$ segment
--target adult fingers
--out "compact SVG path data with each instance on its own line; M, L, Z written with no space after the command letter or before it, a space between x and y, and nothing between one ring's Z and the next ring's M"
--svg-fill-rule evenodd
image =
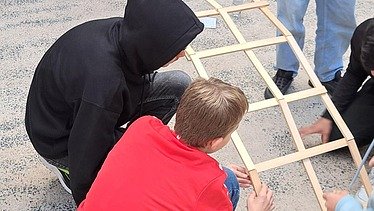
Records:
M312 126L303 127L299 129L299 131L301 138L302 138L310 134L313 134L318 132L314 126L315 125L310 125Z

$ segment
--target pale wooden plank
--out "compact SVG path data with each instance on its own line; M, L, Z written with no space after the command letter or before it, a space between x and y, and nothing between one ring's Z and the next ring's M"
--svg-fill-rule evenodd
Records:
M286 100L282 99L278 101L291 133L291 135L295 143L298 150L300 151L304 151L305 147L299 134L298 129L295 123L290 110L288 106ZM304 166L312 184L314 190L317 198L319 202L321 209L324 207L324 201L322 197L323 192L321 187L319 183L315 172L311 164L310 160L307 158L302 160Z
M323 198L323 191L317 177L310 160L308 159L304 159L303 162L305 168L308 176L310 180L316 196L320 206L321 210L326 211L327 211L325 204L325 200Z
M188 45L185 50L186 54L186 59L189 61L191 61L190 55L195 54L195 52L192 47L191 45Z
M359 166L362 160L360 153L354 140L354 139L350 140L347 143L356 167L360 167ZM370 195L373 189L370 182L368 175L365 168L362 168L360 172L360 179L362 184L363 184L367 194Z
M304 99L311 97L318 96L322 94L327 93L327 91L323 85L322 87L314 88L308 88L310 89L300 91L293 93L288 94L284 96L284 98L287 102L291 102L299 100Z
M207 79L209 78L209 77L200 59L194 55L190 55L192 61L200 77Z
M285 118L287 124L290 130L291 134L292 137L296 145L298 150L304 150L305 148L300 135L297 128L296 123L295 123L290 110L287 103L284 99L280 99L282 100L278 100L280 107Z
M292 35L289 31L277 18L270 10L268 7L262 7L260 8L259 8L266 17L275 25L284 36L292 36Z
M315 87L322 87L322 85L316 75L314 71L308 62L302 51L296 41L293 36L288 36L286 37L287 39L289 44L295 55L298 59L300 63L303 67L309 77L310 80L314 86Z
M300 161L307 158L313 157L319 155L347 146L347 141L343 138L338 140L329 142L325 144L318 145L301 151L299 151L292 153L279 157L269 160L255 164L255 168L256 168L258 172L261 172L275 168L295 162Z
M213 10L208 10L195 12L195 15L200 18L202 17L206 17L219 15L219 12L215 9L211 9Z
M220 5L220 4L213 0L206 0L208 3L212 5L215 9L219 9L223 7Z
M271 38L254 41L248 42L241 44L236 44L228 46L222 47L196 52L196 55L200 58L205 58L224 54L236 52L246 50L273 45L285 42L287 42L287 39L283 37L274 37L276 38Z
M313 88L293 93L286 95L284 95L284 99L286 102L290 102L308 98L311 97L318 96L322 94L327 92L325 88L323 87L319 87L321 88ZM250 103L249 106L248 112L252 112L272 107L277 106L279 105L277 100L274 98L270 98L272 99L268 99L256 102Z
M246 50L245 53L257 70L261 76L264 80L276 99L283 99L283 95L275 84L271 77L270 76L255 55L252 50ZM231 18L226 12L219 9L219 11L224 20L228 26L230 30L238 41L240 43L244 43L246 42L243 36L237 28L235 24L232 20Z
M353 136L352 134L347 126L339 113L328 95L326 94L322 94L321 97L327 109L331 115L334 121L342 134L347 140L351 140L355 138Z
M264 109L271 107L276 106L278 105L278 101L274 98L270 98L272 99L268 99L252 103L249 104L248 112L251 112Z
M239 133L238 135L237 131L234 131L231 135L231 139L239 154L244 164L247 169L252 182L252 184L256 193L260 193L259 192L261 189L261 182L256 169L255 170L255 166L244 145L240 138Z
M267 6L269 5L269 3L265 1L262 1L258 2L252 2L239 5L231 6L223 8L225 11L229 13L234 12L247 10L254 9ZM208 10L195 12L195 15L200 18L203 17L215 16L219 15L219 12L215 9L210 9L212 10ZM218 6L217 4L216 6Z
M269 6L269 3L265 1L260 1L256 2L250 2L239 5L224 7L223 10L228 13L242 11L253 9L255 9Z

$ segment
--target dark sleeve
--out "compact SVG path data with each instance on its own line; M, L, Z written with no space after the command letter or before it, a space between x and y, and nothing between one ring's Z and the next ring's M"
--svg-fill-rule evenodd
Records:
M351 42L351 50L350 61L346 72L333 93L332 100L337 109L340 113L344 112L345 110L355 97L359 88L368 76L368 74L362 66L360 59L361 43L361 35L360 31L356 31L353 36ZM326 109L322 117L332 120L332 118Z
M73 196L77 206L84 199L100 168L108 153L113 146L116 140L115 129L119 114L111 111L108 111L91 103L87 102L83 100L80 104L70 135L68 145L69 161L70 183Z

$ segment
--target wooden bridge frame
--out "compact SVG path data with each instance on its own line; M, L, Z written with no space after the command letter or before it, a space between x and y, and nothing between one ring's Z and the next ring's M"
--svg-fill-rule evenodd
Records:
M297 152L259 163L254 164L237 132L232 133L231 138L252 180L254 189L258 193L261 187L261 182L258 173L264 171L282 166L293 162L302 161L311 183L320 206L321 210L326 210L322 196L323 192L312 165L309 158L318 155L340 148L348 146L353 159L356 166L360 166L361 158L353 136L335 107L327 93L326 89L321 84L297 43L292 35L274 15L268 7L270 3L263 1L255 0L251 2L236 6L223 7L214 0L206 0L214 9L196 12L197 17L221 16L238 42L238 44L195 52L191 46L186 47L187 58L192 61L199 75L204 78L209 78L200 59L209 57L241 51L245 53L258 72L265 81L274 98L261 101L250 104L248 112L251 112L279 105L285 118L295 144L297 149ZM252 50L256 48L279 44L287 42L291 48L308 75L314 87L309 89L286 95L281 93ZM321 96L322 100L344 137L344 138L306 149L301 138L291 112L287 103L315 96ZM248 42L244 38L229 15L229 13L257 9L275 25L282 35L277 37ZM363 167L359 174L367 193L371 193L372 190L366 170Z

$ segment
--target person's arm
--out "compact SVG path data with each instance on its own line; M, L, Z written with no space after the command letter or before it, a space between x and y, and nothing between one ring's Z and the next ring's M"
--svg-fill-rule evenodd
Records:
M374 191L372 191L372 194L371 192L370 196L368 200L367 207L367 211L374 211Z
M346 72L341 80L338 84L332 96L332 100L338 111L341 113L345 110L355 97L357 92L359 88L368 76L369 76L363 67L360 60L362 40L363 37L362 26L356 29L351 40L351 49L350 60ZM327 110L326 110L322 116L323 117L332 120L332 119Z
M340 81L335 89L334 94L333 92L332 101L337 109L341 114L348 107L355 97L359 88L368 76L368 74L361 65L360 56L361 51L362 31L361 32L362 27L359 27L355 32L351 40L351 50L350 61L346 72L344 76ZM328 139L330 135L333 123L333 119L327 110L325 110L321 117L315 122L311 125L299 129L301 137L311 134L317 133L321 135L322 142L325 143L329 141Z
M327 211L359 211L363 210L363 209L360 203L350 195L349 195L348 191L342 190L336 190L332 192L325 192L322 197L326 200L325 205L327 209Z
M72 194L77 205L84 199L100 168L108 153L115 143L116 139L115 134L115 128L119 115L119 114L102 108L89 102L82 100L79 106L74 123L72 127L68 143L69 163L69 173L70 177Z

